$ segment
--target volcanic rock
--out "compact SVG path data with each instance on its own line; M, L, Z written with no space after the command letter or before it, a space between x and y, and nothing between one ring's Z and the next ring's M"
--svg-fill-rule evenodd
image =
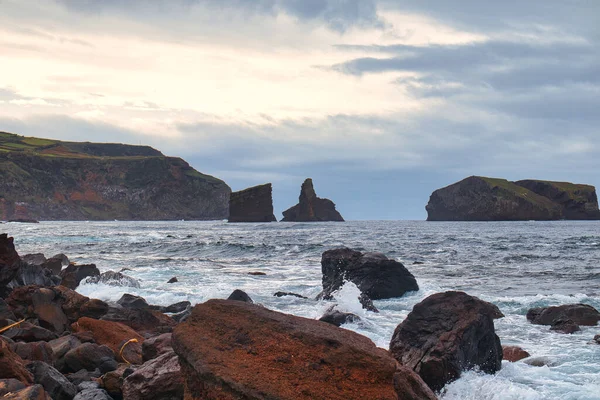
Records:
M125 308L149 308L149 305L143 297L125 293L116 303L120 305Z
M452 291L431 295L416 305L408 316L395 330L390 345L390 352L398 362L416 371L432 390L439 391L446 384L458 378L462 371L478 367L482 372L493 373L501 369L502 349L499 338L495 333L493 319L504 316L496 306L461 292Z
M54 365L59 371L63 371L65 368L65 364L64 357L69 351L79 347L82 343L78 338L73 335L68 335L49 341L48 344L52 350L54 361Z
M271 183L261 185L245 189L241 191L231 193L229 205L229 215L228 222L271 222L276 221L273 211L272 188Z
M61 271L60 275L62 279L61 285L73 290L77 288L82 280L90 277L99 276L100 272L95 264L86 264L80 265L71 263L65 269Z
M304 299L308 299L308 298L299 294L294 293L290 292L285 292L279 291L275 293L272 295L276 297L280 297L289 296L296 297Z
M335 205L331 200L327 199L318 198L313 187L312 179L307 178L302 185L298 204L283 212L283 217L282 222L304 222L327 221L336 221L340 222L345 221L336 209Z
M168 352L173 350L172 345L172 333L166 333L164 334L147 339L142 343L142 348L143 360L144 362L148 361Z
M35 265L39 266L43 265L46 261L46 257L41 253L36 253L32 254L27 254L23 256L20 257L22 261L31 265Z
M129 366L125 364L121 364L116 370L108 372L101 376L99 380L100 386L106 390L110 396L117 398L122 398L122 389L124 381L126 377L133 373L134 369Z
M44 341L48 341L58 338L57 334L39 326L27 322L23 322L18 326L10 329L2 333L2 335L14 341L33 342Z
M55 400L72 400L77 393L77 388L72 383L53 367L41 361L35 361L28 364L27 368L32 374L34 378L34 382L43 386L46 392Z
M24 360L33 361L41 361L50 365L53 365L54 361L54 356L52 348L47 342L39 341L41 342L28 342L30 343L19 342L15 343L10 346L12 350Z
M363 253L346 248L341 248L323 252L321 263L323 275L322 279L323 291L322 296L327 299L331 298L333 292L341 288L346 281L353 282L368 298L376 300L403 296L407 291L414 291L419 290L416 280L412 274L399 262L389 259L381 253Z
M377 348L369 339L358 334L319 321L278 313L256 305L237 301L219 300L210 300L205 303L196 305L189 320L177 326L173 334L173 346L178 356L185 382L185 398L189 400L238 399L301 399L305 400L400 399L435 399L434 395L413 372L398 366L385 350Z
M593 340L598 344L600 344L600 334L596 335L595 335Z
M340 326L346 323L350 323L352 322L359 321L360 317L355 314L351 313L342 312L338 310L332 309L326 312L319 320L320 321L328 323L339 327Z
M72 400L114 400L104 389L94 388L96 389L87 389L83 390L76 395Z
M0 320L7 319L11 320L15 320L17 319L12 310L5 301L4 299L0 298Z
M230 295L227 300L239 301L249 303L253 303L253 301L248 294L247 295L244 291L237 289L236 288Z
M74 331L91 331L97 344L108 346L121 360L134 364L142 364L142 343L145 339L131 328L118 322L99 320L83 317L78 320L72 327ZM135 338L136 342L131 342L124 347L125 343L131 340ZM119 355L123 347L122 357Z
M173 277L166 282L168 283L174 283L178 282L178 281L177 277Z
M581 330L579 326L570 319L562 318L558 318L553 321L550 330L560 332L560 333L571 334L577 332Z
M21 262L20 258L14 247L14 239L8 236L4 233L0 235L0 288L8 284L15 276L20 266Z
M154 400L177 399L183 399L183 379L177 355L172 351L162 355L157 358L147 362L125 379L122 388L124 398L128 400Z
M428 214L427 221L492 221L515 220L548 220L571 219L600 219L600 213L594 186L557 182L527 180L512 182L502 179L472 176L459 182L433 192L426 207Z
M102 283L111 286L124 286L129 287L140 288L140 283L135 279L131 277L118 272L108 271L103 273L98 276L93 276L86 279L86 283L95 283L93 284Z
M511 362L515 362L525 358L530 357L529 353L520 347L516 346L502 346L503 355L503 359Z
M51 286L55 286L61 283L61 279L58 275L54 275L52 271L42 266L29 264L21 261L19 268L12 281L6 286L13 288L30 285Z
M177 323L174 319L158 311L147 309L119 308L111 307L107 313L101 318L102 320L119 322L130 327L137 332L141 334L145 333L149 333L153 335L170 332Z
M71 263L70 262L69 258L64 254L62 252L51 257L50 259L57 259L61 261L62 266L67 266Z
M0 379L15 379L23 383L28 385L33 383L33 377L29 371L25 367L25 362L15 353L10 349L10 345L2 338L0 338Z
M27 387L28 386L24 384L18 380L14 379L10 378L12 379L0 379L0 398L1 398L5 395L12 392L16 392Z
M85 343L66 353L64 357L65 363L70 370L74 372L84 369L89 371L93 371L97 368L102 372L108 372L116 369L118 365L115 359L114 352L107 346L89 343Z
M567 305L533 308L528 311L526 317L531 323L541 325L553 325L557 319L570 320L576 324L586 326L595 326L600 320L600 313L592 306L584 304L565 304Z

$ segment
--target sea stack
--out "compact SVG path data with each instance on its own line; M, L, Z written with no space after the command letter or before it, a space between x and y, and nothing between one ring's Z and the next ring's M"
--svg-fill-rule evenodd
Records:
M503 221L581 219L591 220L600 219L600 213L595 188L589 185L533 180L526 180L513 182L503 179L473 176L433 192L426 207L428 214L427 221Z
M298 204L283 212L283 217L282 222L305 222L328 221L336 221L343 222L344 220L340 214L335 208L335 204L331 200L319 198L316 195L311 178L307 178L302 185Z
M231 193L229 205L229 222L271 222L276 221L273 210L272 189L271 183L267 183L249 188L236 192Z

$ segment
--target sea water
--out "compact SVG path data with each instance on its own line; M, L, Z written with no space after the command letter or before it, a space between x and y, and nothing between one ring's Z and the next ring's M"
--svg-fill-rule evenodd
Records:
M506 316L494 322L503 345L520 345L534 357L543 357L547 364L541 367L503 361L501 371L491 376L471 370L444 388L442 399L600 399L600 346L591 340L600 331L600 326L586 327L572 335L551 332L548 326L532 325L524 318L528 308L571 303L585 303L600 309L600 223L591 221L452 223L416 221L376 221L333 223L230 224L223 222L43 222L39 224L3 224L0 229L15 237L15 244L20 255L42 251L47 257L62 252L78 263L95 263L101 271L129 268L125 273L139 280L142 288L115 287L83 283L77 290L84 295L114 302L124 293L140 294L152 304L167 305L187 299L195 304L213 298L226 298L235 289L245 290L254 301L274 310L310 318L319 318L332 303L313 300L321 290L321 254L328 249L344 246L363 251L376 251L402 262L417 278L420 290L399 298L375 301L380 313L365 312L357 301L358 288L351 284L345 285L336 296L339 309L360 314L361 321L342 326L371 338L379 346L387 349L394 329L408 314L414 305L433 293L449 290L461 290L497 305ZM294 292L310 298L274 297L276 291ZM165 283L174 275L179 279L175 284ZM249 275L248 272L264 272L263 276Z

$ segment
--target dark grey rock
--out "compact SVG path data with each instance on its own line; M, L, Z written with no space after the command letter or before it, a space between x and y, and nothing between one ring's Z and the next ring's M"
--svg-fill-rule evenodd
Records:
M227 300L231 300L240 301L248 303L253 303L253 302L249 295L244 292L244 291L237 289L231 293Z
M47 393L55 400L71 400L77 393L77 388L65 377L61 373L51 366L41 361L33 361L28 364L27 368L32 374L34 378L34 383L42 385Z

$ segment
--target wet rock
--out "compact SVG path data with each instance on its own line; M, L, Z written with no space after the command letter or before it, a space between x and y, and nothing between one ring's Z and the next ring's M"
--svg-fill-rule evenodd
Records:
M80 346L68 352L64 357L66 366L73 372L83 369L90 371L98 369L102 372L108 372L116 369L118 365L115 359L114 352L107 346L89 343L85 343Z
M234 398L255 399L380 399L435 399L434 395L413 372L397 367L397 363L385 350L377 348L371 340L356 333L314 320L278 313L256 305L237 301L219 300L210 300L194 307L192 314L188 321L177 326L173 334L173 346L178 356L185 382L185 398L189 400Z
M596 335L595 335L593 340L598 344L600 344L600 334Z
M146 362L168 352L173 350L172 345L172 333L166 333L164 334L147 339L142 343L142 349L143 361Z
M304 182L301 187L301 191L298 204L283 212L283 217L282 222L303 222L326 221L334 221L343 222L344 220L339 212L336 210L335 205L331 200L327 199L318 198L314 189L312 179L308 178Z
M181 312L174 314L171 315L171 318L177 322L182 322L186 320L191 314L191 310L192 310L191 306L185 310Z
M39 326L32 324L28 322L22 322L18 327L14 327L6 331L1 334L6 337L15 341L30 342L48 341L58 338L57 334Z
M112 271L108 271L103 273L98 276L93 276L86 279L86 282L91 283L102 283L111 286L118 286L140 288L140 283L135 279L129 276L123 274L119 272Z
M395 330L390 345L390 352L398 362L412 369L419 374L432 390L439 391L446 384L458 378L464 370L477 368L486 373L493 373L501 369L502 350L499 338L495 333L493 320L503 316L496 306L461 292L451 291L432 295L416 305L408 316Z
M53 274L51 275L59 276L60 278L60 273L62 269L63 265L62 259L58 258L48 258L41 266L44 268L48 270ZM62 277L61 280L62 282Z
M71 262L65 269L61 271L60 276L62 280L61 284L66 287L70 289L76 289L79 285L81 281L89 277L96 277L100 275L100 271L95 264L86 264L78 265Z
M176 399L183 399L183 380L177 355L172 351L162 355L157 358L147 362L124 380L123 387L123 398L130 400L153 400Z
M373 300L400 297L409 291L419 290L415 277L401 263L391 259L380 253L363 253L346 248L340 248L324 252L321 260L322 272L323 298L330 299L333 292L341 288L346 281L354 282L364 295Z
M174 277L170 278L167 282L167 283L171 284L169 283L174 283L178 282L178 281L177 277Z
M106 391L102 389L97 388L95 389L87 389L82 391L75 396L72 400L114 400Z
M520 360L531 356L529 353L520 347L516 346L502 346L503 354L503 360L511 362L516 362Z
M46 261L46 257L41 253L35 253L33 254L28 254L21 256L21 260L26 263L32 265L39 266L43 265Z
M594 307L584 304L569 304L565 305L548 307L533 308L528 311L526 316L529 321L534 324L545 325L553 325L555 320L560 319L570 320L577 325L590 326L596 325L600 319L600 313Z
M244 291L237 289L231 293L227 300L239 301L249 303L253 303L253 301L248 294L247 295Z
M12 281L8 283L7 287L13 288L30 285L51 286L55 286L61 284L61 278L42 266L29 264L21 262L19 267Z
M302 295L290 292L285 292L279 291L273 294L275 295L273 296L278 297L291 296L300 298L304 299L308 299L308 297L302 296Z
M176 303L170 305L165 308L163 312L170 313L179 313L191 307L191 303L188 301L184 301Z
M318 320L324 322L340 327L340 326L346 323L356 322L360 320L360 317L355 314L351 313L342 312L337 310L330 309Z
M39 223L39 221L34 219L28 218L17 218L13 219L10 219L6 222L19 223Z
M541 367L546 366L550 367L555 366L557 365L556 361L555 361L548 357L544 356L540 356L538 357L532 357L527 359L523 361L524 363L532 366Z
M125 308L149 308L149 305L143 297L125 293L116 303L120 305Z
M27 387L28 386L24 384L18 380L14 379L10 378L12 379L0 379L0 398L9 393L18 391Z
M108 346L121 361L128 362L134 364L142 364L142 343L145 339L131 328L118 322L99 320L83 317L76 322L72 327L74 331L87 331L91 332L97 344ZM131 342L124 347L125 343L135 338L136 342ZM119 354L123 347L122 356Z
M248 272L248 275L255 276L266 276L267 274L263 272L255 271L251 272Z
M15 276L20 266L21 262L20 258L15 249L14 243L14 239L3 232L0 236L0 287L7 285Z
M71 263L70 262L69 258L64 254L62 252L51 257L51 259L57 259L61 261L62 266L67 266Z
M130 327L137 332L141 334L148 333L155 335L163 333L170 332L177 323L174 319L158 311L147 309L132 309L111 307L109 311L100 319L108 321L119 322Z
M0 379L15 379L25 384L29 384L33 383L33 377L29 371L25 367L25 362L15 353L11 350L9 344L4 339L0 338Z
M24 360L33 361L41 361L51 365L53 365L54 361L54 356L52 348L49 343L40 341L41 342L33 342L27 343L19 342L15 343L10 346L12 350Z
M2 399L5 400L53 400L45 391L41 385L35 384L37 385L30 386L24 389L14 392L5 395Z
M550 330L555 331L560 333L571 334L581 330L579 326L570 319L566 318L556 318L551 326Z
M53 367L41 361L35 361L28 364L27 368L32 374L34 378L34 382L43 386L45 391L55 400L71 400L77 393L77 388L72 383Z
M259 185L236 192L230 194L228 222L277 222L273 212L272 189L271 182L263 185Z

